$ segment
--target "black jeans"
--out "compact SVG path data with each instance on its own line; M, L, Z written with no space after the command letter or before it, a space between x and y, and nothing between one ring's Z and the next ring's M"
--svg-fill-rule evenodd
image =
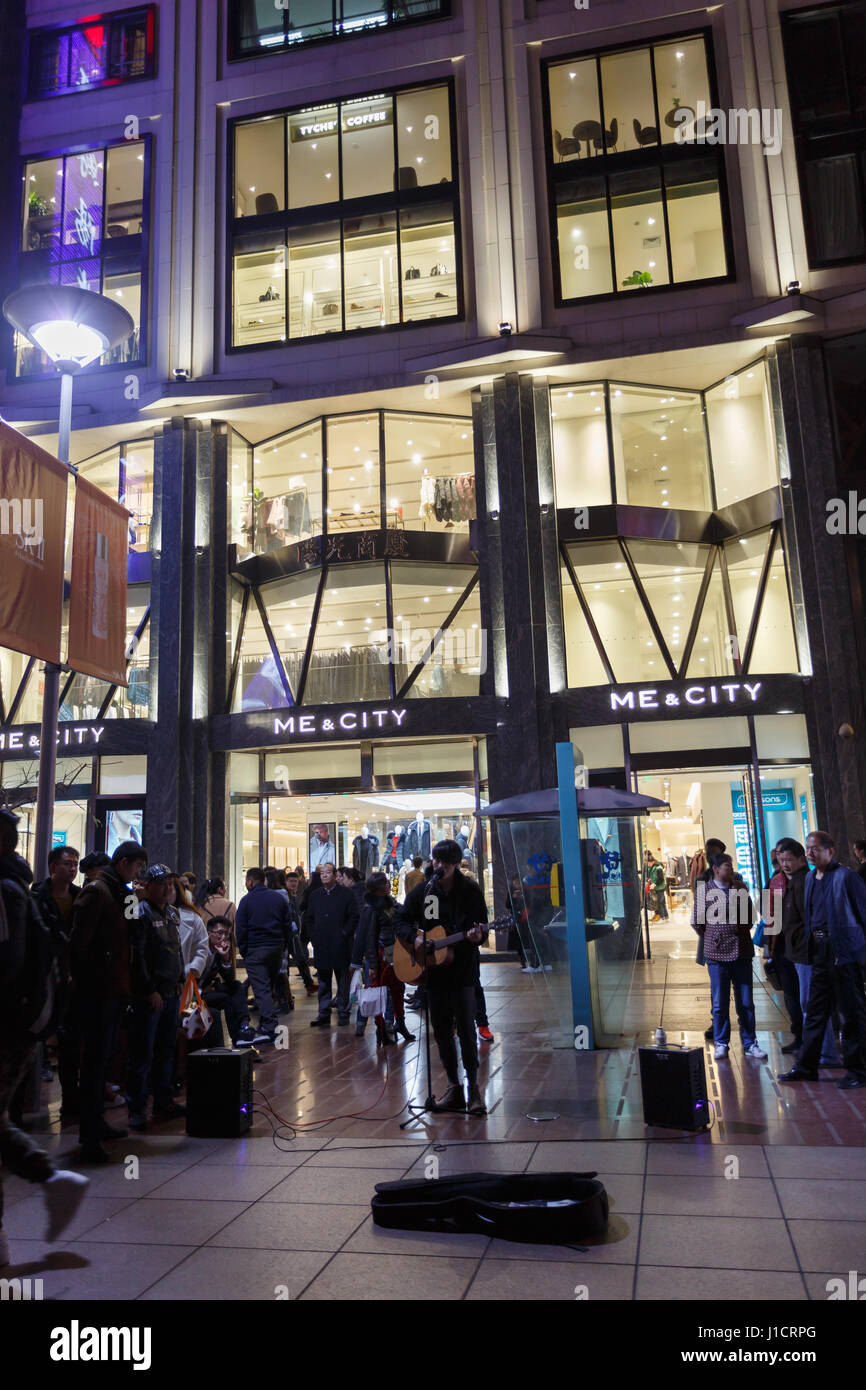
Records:
M842 1017L842 1050L844 1064L849 1072L866 1079L866 995L864 991L864 969L862 964L855 962L836 964L834 948L829 938L817 940L813 937L810 942L810 954L813 970L799 1062L803 1068L814 1071L818 1067L826 1026L835 1003Z
M62 1025L58 1030L58 1078L61 1086L62 1106L78 1108L80 1104L79 1088L82 1041L81 1014L72 1000L64 1016Z
M168 1106L173 1102L172 1081L178 1040L179 996L175 994L164 999L161 1011L153 1010L146 999L136 999L130 1020L127 1092L129 1099L129 1114L146 1114L148 1093L151 1088L156 1108Z
M785 955L774 957L774 962L788 1013L795 1043L802 1043L803 1035L803 1014L800 1002L800 983L794 964Z
M259 1025L261 1032L270 1036L275 1036L277 1025L277 1013L274 991L277 979L281 971L284 948L282 944L251 948L243 958L249 980L260 1015Z
M436 1041L441 1061L450 1083L458 1083L457 1052L454 1037L453 1028L456 1023L464 1069L469 1084L476 1083L478 1070L478 1054L475 1029L476 989L474 985L464 986L451 986L438 984L428 989L430 1022Z
M74 1011L81 1034L82 1047L79 1080L79 1142L86 1146L99 1144L102 1136L106 1076L118 1039L121 1022L130 1001L122 997L102 999L87 999L76 994L70 1006L70 1012Z
M222 1024L219 1013L224 1013L230 1040L234 1045L243 1022L249 1017L246 1005L246 991L244 985L236 980L231 983L217 989L208 989L203 992L203 1000L213 1015L211 1027L203 1038L187 1045L190 1051L224 1046Z
M337 992L338 1020L343 1022L348 1020L350 1013L349 990L351 975L351 969L347 966L335 971L318 968L318 1014L320 1018L329 1018L332 994L332 975L336 976Z
M299 932L293 932L289 952L289 963L294 963L297 967L306 988L311 989L314 985L311 973L305 944L302 940Z

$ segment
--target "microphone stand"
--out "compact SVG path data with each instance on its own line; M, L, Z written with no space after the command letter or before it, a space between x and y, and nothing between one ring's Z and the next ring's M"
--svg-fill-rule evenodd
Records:
M423 1104L408 1102L407 1107L410 1113L410 1118L399 1126L401 1130L420 1119L426 1113L442 1113L433 1095L430 1035L429 1006L429 987L425 979L425 989L423 1015L427 1084L427 1094ZM427 926L423 924L420 928L424 939L424 959L427 960ZM439 875L434 873L425 885L425 898L431 885Z

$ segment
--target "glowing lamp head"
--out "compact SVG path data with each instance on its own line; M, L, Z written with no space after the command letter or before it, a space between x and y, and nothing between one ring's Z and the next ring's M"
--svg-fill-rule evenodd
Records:
M68 320L47 320L31 326L30 336L53 362L75 362L81 369L104 354L109 349L109 342L103 334L87 325Z

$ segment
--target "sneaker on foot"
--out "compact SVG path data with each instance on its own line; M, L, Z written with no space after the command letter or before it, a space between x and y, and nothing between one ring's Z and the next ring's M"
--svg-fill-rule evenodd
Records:
M487 1114L487 1109L479 1088L477 1083L470 1083L468 1087L468 1101L467 1108L469 1113L473 1115L479 1116Z
M866 1087L866 1075L854 1073L849 1073L844 1077L835 1083L838 1089L845 1090Z
M727 1044L722 1043L716 1043L714 1051L714 1057L717 1059L723 1059L727 1058L729 1049Z
M235 1045L241 1047L252 1045L255 1039L255 1030L247 1024L239 1030Z
M56 1240L72 1221L89 1187L89 1179L81 1174L66 1170L58 1170L42 1185L48 1211L49 1220L44 1239L49 1242Z
M275 1035L269 1034L258 1030L254 1035L252 1039L253 1044L267 1044L274 1045L275 1041Z
M767 1055L756 1042L755 1043L745 1050L745 1056L760 1060L767 1060Z
M489 1043L494 1041L494 1037L488 1025L484 1025L478 1027L478 1035L481 1040Z
M451 1083L445 1093L437 1102L437 1108L442 1111L455 1111L464 1112L466 1108L466 1101L462 1086L458 1083Z

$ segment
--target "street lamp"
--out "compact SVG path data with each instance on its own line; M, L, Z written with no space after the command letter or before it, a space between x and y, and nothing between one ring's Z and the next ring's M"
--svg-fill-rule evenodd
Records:
M39 284L13 291L3 303L3 315L12 326L52 360L61 376L57 458L74 474L78 471L70 464L70 446L73 375L128 338L134 331L134 321L126 310L109 297L75 286ZM56 734L58 718L60 665L46 662L41 727L34 872L38 879L47 875L52 836L56 767Z

